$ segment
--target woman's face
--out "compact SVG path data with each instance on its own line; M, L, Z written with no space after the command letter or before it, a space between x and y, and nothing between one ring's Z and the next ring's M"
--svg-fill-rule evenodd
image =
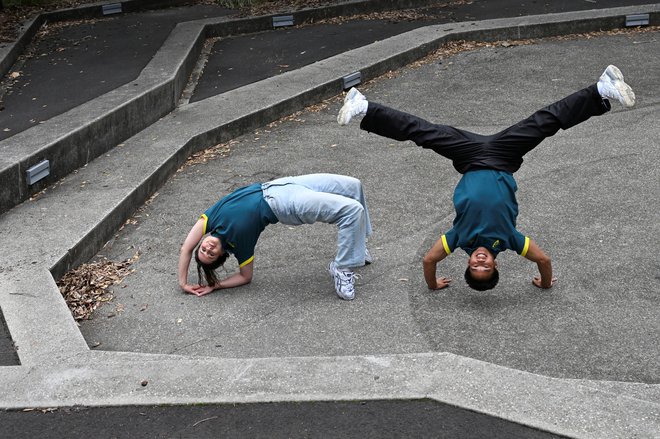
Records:
M198 250L198 257L201 262L205 264L209 264L215 261L222 253L222 247L219 238L211 235L207 235L207 236L203 238Z

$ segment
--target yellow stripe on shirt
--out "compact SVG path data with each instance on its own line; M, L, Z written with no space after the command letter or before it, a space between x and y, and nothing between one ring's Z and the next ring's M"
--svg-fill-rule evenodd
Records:
M244 262L239 265L239 268L241 268L250 263L254 260L254 256L252 256Z
M530 239L529 237L525 237L525 243L523 249L521 253L521 256L525 257L528 251L530 243Z
M206 234L206 229L208 221L208 217L204 214L202 214L199 218L204 220L203 232L202 233L203 235Z
M451 250L450 250L446 239L446 235L442 235L442 237L441 238L444 249L447 255L451 254Z

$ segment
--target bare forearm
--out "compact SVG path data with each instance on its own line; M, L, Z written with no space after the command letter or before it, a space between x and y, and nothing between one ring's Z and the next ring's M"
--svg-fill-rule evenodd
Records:
M528 252L525 256L528 259L536 263L540 274L540 276L535 276L533 280L534 285L541 288L551 288L556 279L553 277L553 273L551 260L534 241L530 240Z
M540 260L537 264L541 278L541 288L551 288L553 283L553 275L552 264L550 258Z
M182 288L186 287L188 279L188 272L194 249L203 236L205 223L203 219L199 219L191 229L183 243L180 249L178 268L178 280L179 284Z
M444 243L442 236L426 254L423 258L423 268L425 280L429 289L435 290L445 288L451 280L444 277L436 278L437 270L437 264L447 256Z
M436 289L437 287L436 273L437 269L436 267L437 263L424 260L423 265L424 277L426 282L429 289Z
M219 281L214 285L214 289L220 289L231 288L241 286L247 284L252 280L246 278L240 273L236 273L224 279Z
M192 257L190 253L182 249L180 254L178 268L178 281L181 288L187 284L189 265Z

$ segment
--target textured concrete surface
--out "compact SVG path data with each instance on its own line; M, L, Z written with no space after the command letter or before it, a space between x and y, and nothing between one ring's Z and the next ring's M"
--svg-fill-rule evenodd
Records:
M7 93L0 100L9 100L0 113L0 214L27 199L145 128L172 110L202 48L205 37L223 37L272 29L272 17L230 19L228 10L209 6L199 6L194 8L179 8L136 15L128 14L108 18L61 29L56 25L48 38L38 40L33 48L35 56L27 58L16 66L21 76L10 81ZM357 31L355 41L347 41L346 34L332 37L335 27L318 28L330 35L324 42L328 47L295 52L300 43L287 42L287 35L301 38L311 43L313 39L299 36L310 30L301 29L267 33L281 36L268 45L256 50L250 39L259 39L253 36L228 43L229 48L243 47L241 59L252 69L237 79L225 70L235 66L222 60L220 72L234 84L243 84L246 78L261 79L270 73L285 71L382 37L427 24L425 19L411 22L369 24ZM471 3L424 9L429 22L447 23L461 21L627 5L637 3L603 0L595 5L591 3L528 4L514 0L496 4ZM404 7L428 1L396 1L388 2L351 1L324 9L296 11L293 15L297 22L315 21L322 17L364 12L383 7ZM45 158L50 158L50 175L36 184L29 184L25 177L25 170L41 162ZM550 30L557 34L595 30L583 26L594 21L564 22L564 28L555 23ZM211 84L219 79L209 74L202 78L212 78L210 83L203 81L200 90L205 94L219 92ZM617 17L614 21L600 19L601 29L623 26L624 17ZM516 37L546 35L547 27L540 26L537 33L529 34L529 28ZM648 0L639 0L643 4L630 9L628 14L643 11ZM142 23L154 33L140 34L136 30ZM181 21L163 41L165 34L176 22L178 16ZM45 92L55 79L58 85L52 93ZM66 97L66 91L76 87L74 97ZM0 50L4 65L9 55ZM287 48L285 52L272 49L277 45ZM279 60L281 55L290 61L284 65ZM118 37L107 40L114 30ZM217 57L211 56L211 70ZM406 60L400 59L393 69Z
M519 174L520 227L552 255L560 282L550 292L535 290L530 283L535 267L514 256L502 258L502 283L493 293L474 293L459 282L464 260L456 254L441 269L456 279L449 289L431 294L423 285L419 258L451 221L451 193L458 176L443 158L408 144L397 144L360 131L355 124L342 128L334 122L341 96L274 126L269 121L340 93L340 74L362 69L367 79L417 55L443 35L470 30L486 36L558 31L567 27L610 26L626 9L468 23L420 29L179 109L48 190L34 202L24 203L1 216L0 303L22 365L0 367L3 408L158 405L268 403L301 402L311 418L329 410L320 401L416 401L426 398L454 407L451 421L487 415L486 423L504 420L504 435L519 426L568 437L656 437L660 429L657 352L658 267L653 262L653 237L657 235L658 147L654 112L658 99L658 31L572 40L544 40L530 46L498 45L394 72L361 87L370 99L478 132L492 132L514 122L547 103L594 81L608 63L619 64L638 94L638 104L633 110L616 110L548 140L529 155ZM324 267L333 254L335 232L330 226L268 227L257 248L256 277L252 285L199 299L177 291L175 270L178 247L198 213L237 185L281 175L321 171L351 174L364 180L376 233L369 245L377 261L362 271L355 302L338 301ZM79 330L71 318L48 270L56 275L90 257L116 233L102 253L114 259L142 251L136 270L115 292L116 298ZM228 156L186 169L163 184L192 151L246 133L230 143ZM156 196L137 212L137 223L116 231L135 208L156 191ZM5 415L11 427L30 416ZM420 413L409 410L404 418L411 420ZM381 415L391 409L379 402Z
M504 253L500 259L502 278L498 289L481 293L470 290L461 279L466 257L457 251L439 271L456 279L450 289L433 293L426 289L421 271L421 257L439 235L451 226L453 189L459 177L448 161L430 151L370 135L353 125L342 129L334 121L340 104L335 99L319 112L306 112L290 121L237 138L228 156L182 171L158 191L158 195L102 254L120 261L139 249L142 253L134 274L114 294L126 311L110 319L116 307L106 306L95 319L81 326L87 341L108 350L235 357L358 355L446 351L548 376L659 383L660 373L656 335L660 329L655 302L658 289L652 246L644 245L659 223L654 195L660 188L660 173L646 164L659 160L653 122L659 78L646 74L660 68L656 56L641 64L633 49L640 46L658 54L657 32L564 41L542 41L530 46L485 48L399 72L394 79L376 81L363 90L367 97L434 120L483 133L495 133L558 98L595 81L607 63L620 64L637 91L638 105L629 112L616 105L612 112L547 140L528 156L518 175L521 229L552 255L559 283L549 292L531 286L536 266L514 254ZM325 171L358 176L365 186L376 232L369 243L377 263L361 270L357 302L348 304L337 300L325 268L335 251L335 228L330 226L268 227L260 241L255 260L255 280L247 287L219 292L201 299L181 294L175 284L177 249L198 215L219 198L241 185L285 175Z

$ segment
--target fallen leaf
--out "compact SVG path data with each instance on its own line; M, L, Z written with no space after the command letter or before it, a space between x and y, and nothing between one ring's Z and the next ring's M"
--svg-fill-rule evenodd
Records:
M59 289L76 321L89 319L94 311L103 303L112 300L113 296L108 289L112 286L122 281L131 271L130 267L139 257L139 251L133 257L121 262L116 262L105 260L84 264L75 269L68 272L57 282ZM108 318L114 317L125 309L123 304L118 304L115 310L109 314Z

